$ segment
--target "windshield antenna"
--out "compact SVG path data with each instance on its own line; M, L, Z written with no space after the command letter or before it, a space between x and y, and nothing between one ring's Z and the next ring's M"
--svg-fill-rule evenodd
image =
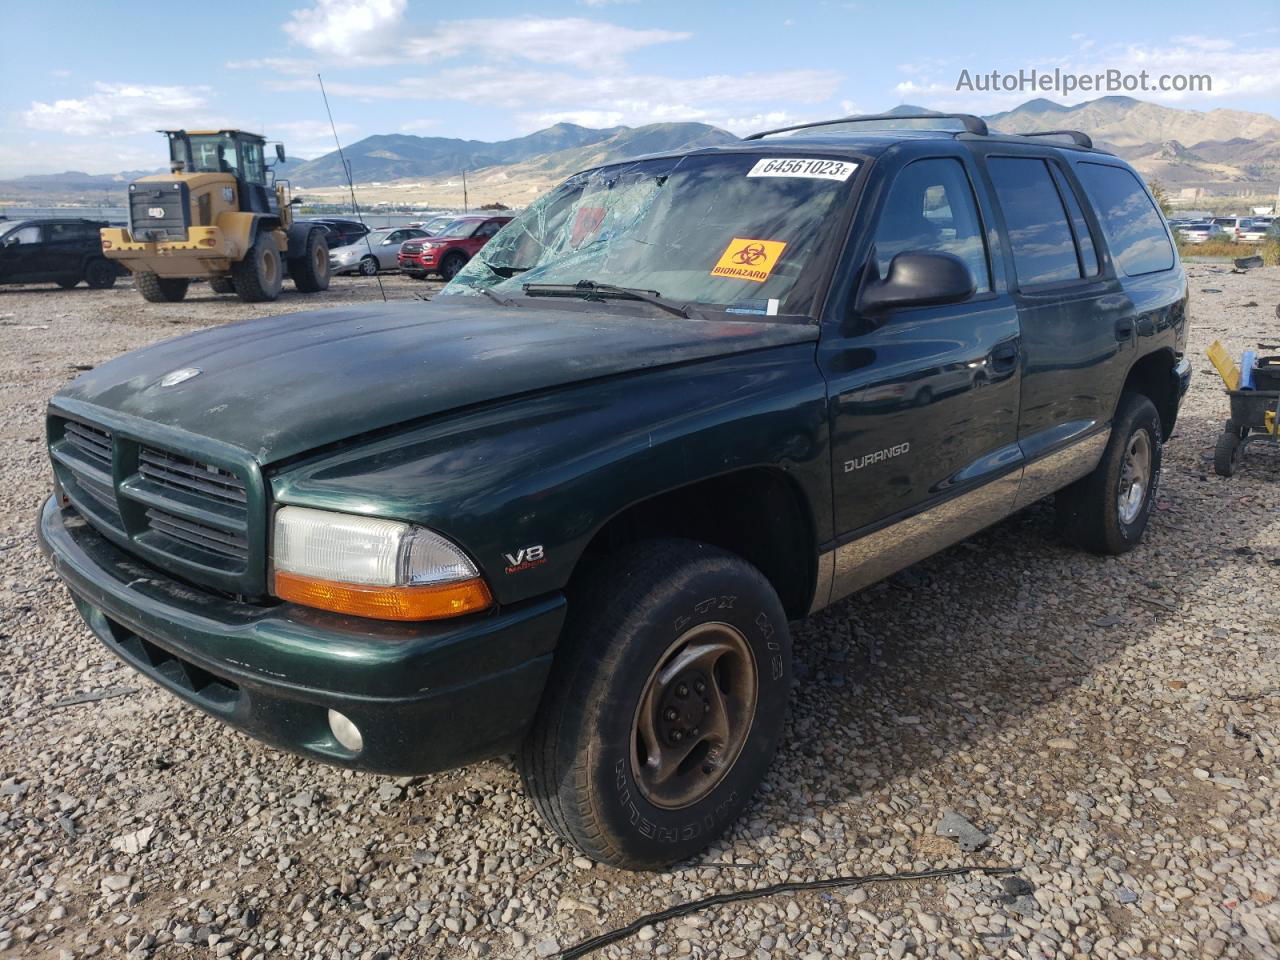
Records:
M321 76L318 72L317 77L328 117L342 167L347 178L353 210L358 221L365 226L367 231L364 238L370 256L374 258L375 264L378 264L377 254L373 251L369 238L368 225L364 223L356 198L350 167L348 166L336 128ZM374 273L383 301L387 303L387 298L380 276L380 270Z

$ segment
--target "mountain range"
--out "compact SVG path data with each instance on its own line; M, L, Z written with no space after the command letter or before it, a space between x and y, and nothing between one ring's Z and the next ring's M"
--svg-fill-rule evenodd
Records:
M493 142L396 134L369 136L344 148L353 180L362 186L365 202L460 206L462 172L466 171L471 202L500 201L518 207L574 171L633 156L734 142L734 134L702 123L665 123L634 127L589 128L566 122L524 136ZM1157 179L1173 193L1191 187L1218 194L1271 194L1280 180L1280 120L1270 115L1225 109L1200 111L1169 107L1117 95L1066 106L1040 98L985 118L993 130L1010 133L1067 128L1087 132L1098 146L1128 159L1147 179ZM79 196L91 203L122 194L125 183L139 175L138 171L107 175L75 173L30 176L0 183L0 200L50 201ZM323 200L347 182L342 163L336 150L310 161L290 161L286 174L296 190ZM894 112L916 111L924 108L900 106Z

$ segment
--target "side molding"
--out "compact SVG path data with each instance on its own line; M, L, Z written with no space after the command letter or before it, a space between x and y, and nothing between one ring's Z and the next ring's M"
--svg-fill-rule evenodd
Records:
M988 483L821 554L818 558L818 576L811 613L877 582L968 537L1089 474L1098 465L1111 435L1108 427Z

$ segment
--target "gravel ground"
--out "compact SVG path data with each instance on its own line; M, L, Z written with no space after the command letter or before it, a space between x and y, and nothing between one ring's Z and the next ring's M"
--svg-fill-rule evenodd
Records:
M544 957L641 915L711 893L842 874L892 873L972 863L1018 867L1016 879L985 876L807 892L729 905L644 930L598 955L778 958L865 957L1275 957L1280 955L1280 794L1275 783L1280 747L1280 459L1258 455L1231 481L1214 476L1210 460L1226 401L1202 351L1216 337L1232 351L1279 338L1280 268L1233 275L1227 267L1192 265L1194 381L1165 460L1163 487L1144 547L1116 560L1082 555L1052 541L1049 507L1040 505L796 627L798 683L784 746L757 802L701 864L661 874L628 874L579 859L540 824L506 760L410 781L355 775L274 752L186 707L119 664L92 638L36 548L30 527L50 481L41 438L44 400L80 367L214 321L378 296L372 281L342 279L322 298L288 295L266 308L200 295L178 305L146 305L127 287L111 293L32 288L0 290L0 956ZM976 854L935 833L945 812L956 811L990 837ZM387 296L409 298L425 287L392 277ZM115 695L85 704L65 701L96 690Z

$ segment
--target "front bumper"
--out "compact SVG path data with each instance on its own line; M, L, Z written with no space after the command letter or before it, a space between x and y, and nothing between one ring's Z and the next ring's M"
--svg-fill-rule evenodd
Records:
M124 553L91 528L73 509L60 509L52 496L40 511L39 539L92 631L116 656L187 702L264 742L327 763L380 773L411 775L445 769L512 752L523 738L541 696L564 615L565 601L560 594L504 609L498 613L436 623L400 624L332 614L293 605L260 606L197 590ZM328 728L328 709L340 711L360 728L364 747L356 753L339 744Z

